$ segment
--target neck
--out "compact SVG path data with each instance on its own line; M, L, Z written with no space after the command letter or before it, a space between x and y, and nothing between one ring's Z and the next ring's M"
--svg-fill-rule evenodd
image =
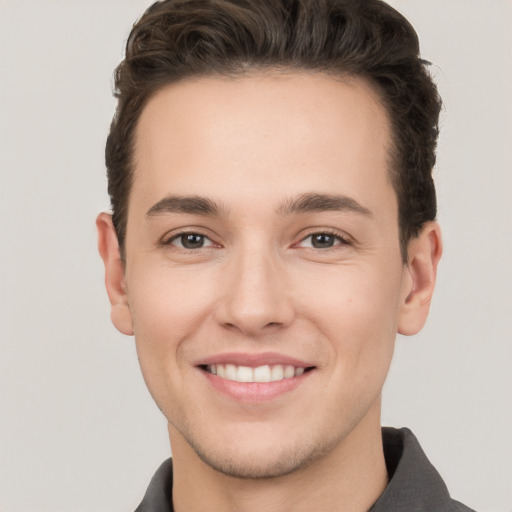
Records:
M214 512L251 512L255 510L262 512L302 512L319 509L325 512L366 512L385 489L388 479L384 457L380 425L380 403L377 411L371 411L335 448L306 467L284 476L259 480L241 479L225 475L211 468L200 459L182 436L173 427L169 427L173 456L173 503L176 512L196 512L207 510Z

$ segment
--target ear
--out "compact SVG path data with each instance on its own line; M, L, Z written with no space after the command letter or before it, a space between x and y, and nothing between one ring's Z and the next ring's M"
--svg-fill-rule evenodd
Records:
M408 249L408 258L407 267L403 270L406 274L403 287L403 296L398 319L398 333L405 335L413 335L420 331L426 322L435 285L438 265L442 252L442 244L440 226L435 222L428 222L417 237L410 241Z
M108 295L111 305L111 320L115 327L122 333L128 335L133 335L132 317L126 292L124 266L120 256L118 240L112 220L112 215L105 213L100 213L96 219L96 223L98 234L98 248L105 267L105 283Z

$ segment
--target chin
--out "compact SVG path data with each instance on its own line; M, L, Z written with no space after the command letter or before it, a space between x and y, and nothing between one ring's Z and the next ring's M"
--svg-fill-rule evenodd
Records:
M198 442L194 439L186 439L189 445L203 462L214 470L231 477L245 479L265 479L276 478L293 473L305 468L331 451L336 440L317 439L315 443L311 438L308 443L301 439L290 439L289 435L284 439L277 439L270 436L258 439L244 440L240 439L235 442L232 438L230 443L213 443Z
M251 453L240 454L239 452L232 453L207 451L206 453L195 447L194 448L197 454L203 462L213 469L221 473L231 477L245 479L267 479L281 477L297 471L307 466L317 458L308 450L301 449L291 451L292 455L285 453L276 454L274 449L272 455L263 454L258 450L259 454Z

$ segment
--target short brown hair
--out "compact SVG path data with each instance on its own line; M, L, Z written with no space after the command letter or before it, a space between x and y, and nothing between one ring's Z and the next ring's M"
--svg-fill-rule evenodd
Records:
M126 56L115 71L115 96L119 100L106 145L106 164L113 219L123 259L129 197L133 173L134 134L139 117L149 98L165 85L192 77L217 75L239 75L250 69L279 68L316 71L332 75L360 77L368 81L377 91L389 115L393 139L391 177L398 201L400 240L403 261L407 261L407 242L419 233L424 223L436 218L436 195L432 176L438 133L438 123L441 101L427 67L428 63L420 58L418 37L410 23L399 13L381 0L166 0L154 3L133 27L126 46Z

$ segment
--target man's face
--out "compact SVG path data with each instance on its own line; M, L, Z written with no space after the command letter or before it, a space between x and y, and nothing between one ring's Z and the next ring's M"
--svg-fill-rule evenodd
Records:
M234 79L204 78L169 86L152 98L141 115L136 138L134 180L129 201L125 277L126 295L142 371L150 392L170 423L171 443L188 445L212 467L232 475L258 477L285 474L335 451L361 429L378 428L381 390L390 363L401 312L412 282L400 256L396 195L389 180L388 157L390 130L384 108L371 88L360 80L335 81L317 74L293 73L279 75L261 74Z

